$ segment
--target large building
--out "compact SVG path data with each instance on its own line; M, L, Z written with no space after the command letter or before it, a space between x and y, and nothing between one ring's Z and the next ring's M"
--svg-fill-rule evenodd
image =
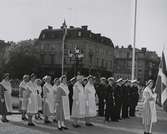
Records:
M159 63L160 59L156 53L157 52L151 51L147 51L147 49L146 48L142 48L140 49L136 49L135 66L135 79L139 80L140 82L144 84L145 81L149 79L153 79L155 80L157 76ZM115 58L114 63L114 75L116 79L120 78L127 79L131 79L132 58L132 47L130 44L127 48L121 47L120 49L117 45L115 48L114 53Z
M77 27L70 26L67 30L67 34L65 39L64 52L65 57L64 60L64 72L65 72L71 76L75 74L73 73L78 71L87 75L90 74L96 75L100 74L102 76L108 76L113 74L114 49L114 46L111 40L111 39L108 38L92 32L90 29L89 31L87 26ZM48 26L48 28L41 31L39 38L36 42L35 44L36 52L36 56L39 58L40 62L40 67L39 71L43 73L48 73L52 75L60 75L61 73L62 61L61 63L62 57L62 47L63 29L62 27L58 29L54 29L50 26ZM77 57L75 55L75 49L79 50L81 55L83 56ZM70 54L74 54L73 56Z

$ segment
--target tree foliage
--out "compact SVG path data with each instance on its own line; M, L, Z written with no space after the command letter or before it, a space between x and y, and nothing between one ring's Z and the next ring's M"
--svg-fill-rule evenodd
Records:
M23 45L11 46L8 51L8 53L5 59L6 62L4 63L3 68L3 72L9 72L13 78L20 78L25 74L29 74L37 71L39 66L39 62L37 58L35 57L34 53L33 49L34 51L33 45L29 44L31 45Z

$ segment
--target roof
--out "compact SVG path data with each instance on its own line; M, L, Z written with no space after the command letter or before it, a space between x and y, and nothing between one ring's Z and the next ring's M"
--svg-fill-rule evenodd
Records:
M100 36L102 35L98 33L94 33L87 29L87 26L82 26L81 28L79 27L72 27L72 26L67 29L67 34L66 38L69 39L87 39L97 42L112 46L113 47L114 47L113 43L111 39L104 36ZM48 28L49 29L43 29L40 34L39 39L40 40L58 40L62 39L63 33L63 29L61 28L57 29L53 29L50 25Z

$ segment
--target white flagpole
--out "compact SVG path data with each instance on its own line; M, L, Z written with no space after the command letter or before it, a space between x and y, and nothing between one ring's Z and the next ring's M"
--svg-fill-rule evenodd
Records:
M134 21L134 29L133 33L134 31L133 36L133 47L132 60L132 74L131 79L134 80L135 78L135 52L136 38L136 26L137 12L137 0L135 0L135 8Z
M62 46L62 71L61 73L63 76L64 72L64 44L67 30L67 28L65 20L64 19L63 28L63 33Z

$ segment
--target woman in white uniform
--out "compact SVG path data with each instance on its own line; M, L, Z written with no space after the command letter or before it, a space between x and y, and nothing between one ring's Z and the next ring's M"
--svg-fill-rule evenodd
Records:
M69 96L69 90L67 84L67 79L65 75L63 75L60 79L60 85L58 87L56 99L56 118L58 122L58 128L59 130L68 129L65 125L64 122L66 120L70 120L70 112L69 103L69 99L68 94Z
M144 103L143 106L143 122L145 130L144 134L151 134L152 132L152 124L156 122L157 122L156 106L156 96L158 96L154 93L153 88L153 81L151 80L149 80L146 85L146 87L143 92Z
M85 87L85 92L86 98L85 103L86 101L86 116L85 114L86 118L85 117L86 121L86 126L93 126L92 122L91 124L90 122L90 118L95 117L97 114L96 108L96 104L95 100L96 100L95 94L96 96L96 91L94 85L94 81L93 76L88 76L88 82Z
M51 84L51 76L46 76L44 77L45 83L43 87L44 97L44 112L45 118L44 122L46 123L50 123L50 121L48 119L49 116L54 115L55 111L54 110L55 102L54 93L54 89L52 85Z
M73 89L73 99L72 114L72 118L74 118L73 128L74 127L76 128L81 127L78 123L78 120L82 118L85 118L85 93L84 88L82 84L83 76L79 75L77 77L77 82L74 84Z
M25 121L27 120L26 114L27 110L28 99L26 94L27 84L29 81L29 75L25 75L23 77L23 81L20 83L19 88L19 98L20 102L21 106L20 104L21 108L20 107L22 114L22 120L26 120Z
M37 93L35 81L36 77L35 74L31 74L31 78L30 80L27 84L27 88L26 92L27 90L28 103L27 107L28 121L28 126L34 126L36 125L32 122L32 118L38 111L38 106Z
M6 117L7 114L12 112L13 108L12 110L11 94L12 90L11 84L9 80L9 73L5 73L7 74L4 74L3 79L0 83L1 89L1 93L3 93L2 97L0 97L1 101L0 105L1 105L0 113L2 114L2 122L8 122L7 118Z
M38 106L38 112L35 116L35 119L42 119L40 115L40 114L42 111L42 96L41 98L42 89L41 85L42 83L41 79L36 79L35 81L37 94Z
M56 113L56 99L58 87L60 85L60 81L59 78L55 78L54 81L53 89L55 90L53 91L54 97L54 110L55 116L54 114L55 118L53 119L53 123L54 122L58 121L56 119L56 115L55 117Z

